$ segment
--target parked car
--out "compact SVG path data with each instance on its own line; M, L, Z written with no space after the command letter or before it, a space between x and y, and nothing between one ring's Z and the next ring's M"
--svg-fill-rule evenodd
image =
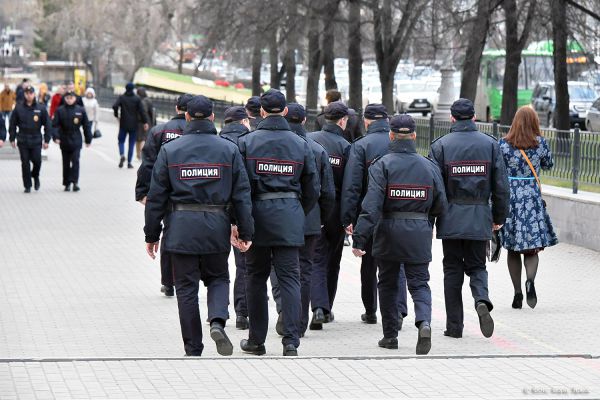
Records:
M421 113L424 117L434 109L432 104L438 96L437 89L427 86L427 82L420 80L406 80L397 82L396 87L396 96L395 107L397 112L402 113Z
M592 105L588 112L587 111L586 126L585 124L587 130L595 132L600 132L600 98L598 98Z
M569 103L569 112L570 126L573 127L578 123L581 128L585 128L587 113L598 95L592 86L588 82L573 81L569 81L568 86L570 102ZM555 113L554 113L556 101L554 82L541 82L536 85L533 91L531 104L538 115L542 125L550 127L555 126Z

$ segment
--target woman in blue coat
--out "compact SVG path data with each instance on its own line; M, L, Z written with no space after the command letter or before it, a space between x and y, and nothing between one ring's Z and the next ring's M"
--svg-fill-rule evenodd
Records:
M528 305L533 309L538 301L534 284L539 262L538 253L547 247L555 245L558 241L544 203L538 177L540 170L553 168L553 160L551 152L540 130L538 116L530 106L524 106L517 111L509 133L499 142L508 173L510 186L510 214L500 232L501 245L508 250L508 266L515 292L512 307L517 309L522 307L521 270L524 263L527 279L525 285Z

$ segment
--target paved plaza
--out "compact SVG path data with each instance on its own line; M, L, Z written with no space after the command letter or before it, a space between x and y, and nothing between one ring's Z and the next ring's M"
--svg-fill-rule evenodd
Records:
M541 253L537 284L538 300L537 309L512 310L513 291L505 260L488 265L491 298L494 303L495 334L490 340L481 335L467 280L464 287L465 325L463 340L443 337L445 322L441 242L435 240L430 268L433 299L432 350L428 356L414 356L417 333L409 300L409 314L400 333L398 350L378 349L377 342L382 336L381 325L361 324L360 263L345 247L335 308L335 322L325 325L323 331L308 331L301 343L298 359L282 359L282 346L274 328L276 315L273 303L266 357L248 356L241 352L238 341L247 337L247 331L237 331L233 322L227 331L234 345L233 357L219 357L211 339L206 335L203 358L184 358L175 298L161 296L159 261L149 259L144 249L143 207L134 201L136 170L118 169L116 126L109 113L103 112L101 126L104 136L82 151L80 193L62 192L60 150L52 143L42 167L40 192L23 194L18 159L0 158L0 200L2 205L0 239L0 399L61 398L300 398L305 397L350 398L524 398L529 399L600 398L600 253L562 243ZM201 288L201 316L206 319L205 291ZM233 255L230 259L230 273L234 276ZM234 322L233 303L229 309Z

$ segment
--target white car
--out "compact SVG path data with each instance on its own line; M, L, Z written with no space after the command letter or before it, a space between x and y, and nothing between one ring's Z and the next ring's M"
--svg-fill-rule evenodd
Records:
M427 82L422 80L406 80L397 82L396 87L396 95L395 108L398 113L420 113L424 116L433 111L433 103L437 102L437 98L439 95L436 88L427 85Z

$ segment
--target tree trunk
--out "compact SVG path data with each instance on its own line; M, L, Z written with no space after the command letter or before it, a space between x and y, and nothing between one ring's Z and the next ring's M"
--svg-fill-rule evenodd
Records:
M288 49L286 50L286 54L284 64L285 64L286 82L286 100L288 103L292 102L296 102L295 83L296 66L295 59L295 48L288 44Z
M278 51L277 34L271 34L270 37L269 49L270 71L270 84L271 88L280 89L280 83L278 65Z
M348 106L359 112L363 109L362 98L362 67L361 38L361 18L360 14L361 8L360 0L349 0L350 6L349 14L348 37L349 44L348 49L349 86L349 97Z
M322 42L322 63L324 68L325 80L325 90L337 89L337 83L335 78L334 61L335 55L334 51L335 43L335 24L332 18L338 11L340 0L330 0L330 5L326 8L322 15L324 27Z
M261 84L260 77L262 61L262 55L261 42L259 39L259 35L258 32L255 36L255 41L253 49L252 58L252 96L259 96L261 93Z
M179 54L178 65L178 73L181 74L182 74L183 70L182 65L183 64L184 52L183 38L180 38Z
M318 104L318 86L321 68L319 42L319 20L312 11L308 13L309 24L308 41L308 69L306 95L306 110L317 110Z
M469 99L475 102L476 93L482 54L484 49L487 38L490 22L490 17L493 10L491 3L496 0L479 0L477 6L477 14L473 22L469 37L469 41L465 57L465 61L463 66L462 75L460 97Z
M380 73L379 71L382 94L382 99L380 100L387 110L390 115L393 114L394 108L394 101L393 92L394 78L395 68L391 69L386 66L385 68L380 67Z
M569 115L569 101L567 67L566 61L567 55L567 28L565 16L566 14L566 0L552 0L552 16L553 36L554 52L553 56L554 60L554 69L555 95L556 101L554 115L554 126L560 130L569 130L570 126Z

